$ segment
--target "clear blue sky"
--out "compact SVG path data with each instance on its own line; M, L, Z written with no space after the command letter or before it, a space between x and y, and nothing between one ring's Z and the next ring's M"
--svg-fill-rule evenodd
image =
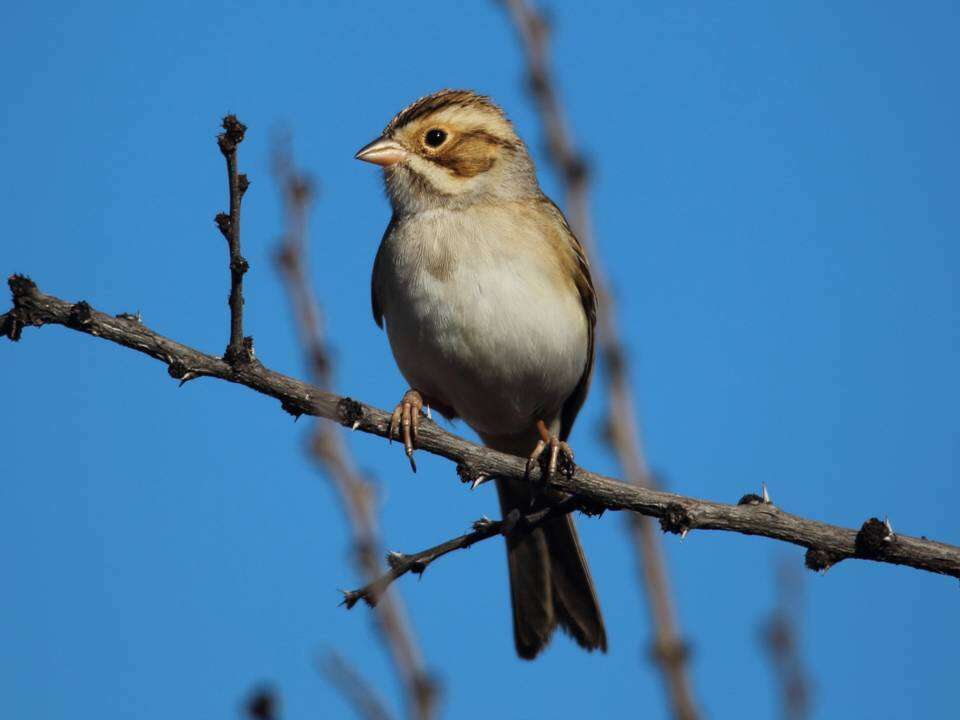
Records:
M729 502L767 482L776 502L787 510L849 527L888 513L896 530L959 544L960 329L958 215L960 23L955 2L920 3L551 3L561 88L577 136L596 167L594 207L599 240L620 302L651 462L675 491ZM240 161L253 182L244 207L248 326L262 361L279 371L301 373L300 357L271 258L279 228L278 201L269 173L270 134L284 126L293 133L298 161L317 177L323 190L313 216L313 269L335 343L339 389L384 408L406 389L369 311L368 276L388 211L375 170L351 158L403 104L443 86L469 87L491 94L504 106L536 153L547 192L557 184L543 166L537 124L521 83L521 58L503 12L493 3L17 3L8 8L0 35L1 273L28 272L44 290L112 313L140 310L150 327L209 352L221 352L227 338L226 248L211 219L225 204L224 165L213 141L220 115L233 110L251 127ZM251 685L268 680L282 692L287 718L348 716L348 709L314 669L314 657L328 647L341 651L398 706L399 696L363 608L344 612L336 589L356 584L334 494L301 456L307 425L294 425L275 402L226 383L202 379L178 390L160 363L59 327L25 331L21 344L0 343L2 475L0 486L0 695L9 718L231 717ZM650 631L621 517L578 521L609 624L610 654L584 655L563 637L534 665L513 658L503 547L489 541L399 583L429 664L444 683L444 717L534 717L666 716L657 676L643 655ZM803 655L813 676L817 718L944 717L955 710L960 654L960 588L957 581L900 568L853 562L804 578ZM698 700L712 718L777 716L770 670L757 644L758 624L773 602L776 563L802 563L801 549L743 536L696 532L685 540L665 538L683 628L693 645L692 673ZM398 447L351 435L349 443L380 488L388 547L410 552L463 531L478 516L496 514L493 489L465 492L448 463L424 456L412 477ZM615 470L597 439L602 393L594 392L572 436L579 461L597 471Z

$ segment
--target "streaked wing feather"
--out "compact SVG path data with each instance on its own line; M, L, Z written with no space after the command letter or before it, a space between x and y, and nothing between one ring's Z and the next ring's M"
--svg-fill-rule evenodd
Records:
M565 441L569 436L576 418L587 396L594 363L595 347L595 330L597 315L597 299L586 254L581 244L572 231L564 215L554 202L544 195L542 199L548 210L561 224L564 230L568 246L573 255L573 269L574 279L588 323L588 349L587 360L581 378L571 394L564 403L561 412L561 421L560 438Z

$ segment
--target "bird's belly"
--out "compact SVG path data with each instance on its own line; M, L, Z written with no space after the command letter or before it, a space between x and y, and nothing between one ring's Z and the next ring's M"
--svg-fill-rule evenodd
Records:
M538 419L552 420L578 383L586 366L588 342L587 323L577 292L527 264L476 258L470 262L460 262L442 278L422 269L408 276L405 282L392 281L389 302L384 311L390 344L400 370L411 386L450 408L478 432L494 434L516 433L527 430Z

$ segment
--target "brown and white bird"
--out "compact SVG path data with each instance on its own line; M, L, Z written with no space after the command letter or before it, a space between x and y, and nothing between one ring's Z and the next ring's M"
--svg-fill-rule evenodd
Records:
M386 329L393 355L410 388L395 411L391 428L401 433L411 465L421 408L430 406L448 418L461 417L490 448L528 458L528 470L546 450L546 477L556 471L559 456L571 453L565 442L586 396L593 364L596 299L585 254L559 209L540 191L532 160L504 113L488 98L469 91L444 90L416 101L397 114L378 138L361 149L355 157L382 166L393 214L375 258L372 281L373 316ZM506 537L516 649L520 657L532 660L547 643L558 624L584 648L606 650L606 633L590 573L570 515L553 520L532 532ZM503 517L515 509L526 513L533 500L529 482L496 481Z

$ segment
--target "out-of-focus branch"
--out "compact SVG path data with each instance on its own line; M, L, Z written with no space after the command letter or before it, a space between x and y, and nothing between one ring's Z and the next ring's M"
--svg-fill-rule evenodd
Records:
M230 364L249 362L253 357L253 338L243 336L243 297L242 290L243 276L250 267L241 254L240 237L240 208L242 199L249 185L247 176L237 172L237 146L243 141L247 127L233 115L226 115L222 122L223 132L218 135L218 145L226 161L229 195L229 214L219 212L215 218L216 224L228 242L231 278L231 286L228 303L230 308L230 339L223 358Z
M279 699L275 691L271 687L264 686L256 689L250 694L244 703L243 714L250 720L279 720Z
M597 345L606 382L608 402L606 425L606 436L628 481L638 486L653 487L641 443L636 410L626 368L626 356L617 327L615 309L595 244L590 215L588 191L589 176L587 163L576 148L552 78L549 62L548 27L543 17L523 0L506 0L509 12L521 40L526 58L529 90L538 110L549 158L560 176L568 221L587 252L590 262L598 309ZM681 638L664 562L660 539L649 519L634 514L630 519L630 531L633 538L654 632L652 655L662 672L674 717L680 720L694 720L697 716L690 681L685 669L687 646Z
M810 683L800 652L802 604L802 579L798 568L785 562L777 568L777 598L776 605L761 629L761 641L770 659L779 686L781 712L784 720L804 720L811 715L811 696Z
M471 483L490 477L538 483L579 497L592 514L607 510L626 510L659 519L663 531L684 535L695 529L726 531L771 538L807 548L806 567L821 572L844 560L855 558L906 566L960 578L960 547L917 537L895 534L889 522L870 517L858 531L792 515L752 494L743 497L736 505L708 501L621 482L579 467L556 473L549 479L528 477L526 460L472 443L448 432L427 418L421 418L417 448L455 462L460 480ZM330 419L352 429L389 439L390 413L271 370L257 362L231 366L219 357L209 355L163 336L144 325L141 319L126 312L113 316L95 310L85 301L73 303L40 292L35 283L20 274L8 279L15 307L0 317L0 334L14 341L21 338L23 327L53 324L124 346L165 363L168 374L182 384L199 377L216 378L243 386L280 401L282 409L296 417L304 414ZM139 409L146 413L152 410L146 405ZM136 395L130 397L136 408Z
M362 720L390 720L390 716L377 692L342 656L335 652L330 652L318 662L319 669L341 693L354 709L358 717Z
M309 280L305 258L308 210L311 193L310 182L293 168L288 149L278 148L275 157L275 172L282 192L285 210L286 227L277 258L291 304L311 380L317 386L327 390L332 386L331 367L322 331L320 310ZM359 575L369 581L378 577L382 569L379 559L381 546L376 516L373 488L359 472L337 427L321 420L316 423L310 446L311 455L317 465L333 482L353 532L354 557ZM399 598L390 593L376 609L376 626L390 654L405 691L410 717L426 720L434 715L437 687L425 671L421 653L413 635L407 615Z
M370 607L376 606L386 590L395 580L410 572L422 575L430 564L441 557L457 550L466 549L478 542L495 536L527 533L551 519L582 508L580 500L575 497L569 497L552 506L522 516L516 508L503 520L494 521L484 517L474 522L472 531L411 555L394 552L387 553L388 570L362 588L344 592L343 605L349 610L361 599Z

